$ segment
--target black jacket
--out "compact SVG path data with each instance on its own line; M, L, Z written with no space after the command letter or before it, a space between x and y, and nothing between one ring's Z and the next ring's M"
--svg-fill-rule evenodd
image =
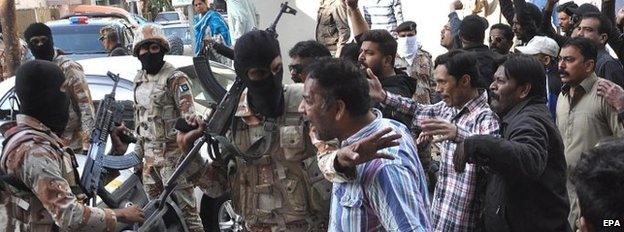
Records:
M529 99L518 104L506 114L501 125L503 138L479 135L468 138L464 141L464 147L466 154L471 154L477 164L487 167L488 173L485 202L483 212L483 219L486 231L502 232L507 231L539 231L543 232L556 231L570 231L567 219L569 211L569 205L566 184L566 164L562 139L557 128L550 117L544 99Z
M466 47L462 49L470 52L474 52L476 55L478 66L479 72L481 76L480 83L481 85L478 87L488 89L493 80L493 76L495 71L495 62L494 57L496 56L492 50L485 45L481 44L481 45Z
M414 93L416 89L417 84L415 79L411 78L403 72L397 72L395 76L388 77L384 78L380 78L380 83L382 84L382 88L387 91L401 96L407 98L412 98ZM401 122L407 126L410 127L412 121L410 117L401 113L396 110L392 110L388 108L383 108L379 103L374 107L379 109L382 113L385 118L393 119L397 121Z
M109 56L120 56L131 55L130 51L126 48L121 45L122 44L118 44L110 51Z

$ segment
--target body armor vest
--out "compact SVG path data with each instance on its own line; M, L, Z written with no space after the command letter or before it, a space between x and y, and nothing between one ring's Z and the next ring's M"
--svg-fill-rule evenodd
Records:
M77 196L82 195L78 182L76 169L77 163L74 156L67 152L72 152L72 149L63 150L62 145L45 133L26 126L17 126L7 132L7 140L4 145L0 163L5 171L7 160L11 158L19 146L31 146L34 144L43 144L51 149L55 155L59 155L62 163L58 164L61 169L61 175L68 183L73 193ZM28 191L11 186L8 190L11 194L11 198L7 208L16 219L29 226L28 231L55 231L59 229L50 215L36 196L32 191Z
M135 117L137 126L136 131L140 136L142 141L136 145L143 146L144 155L153 157L164 158L165 154L177 149L176 138L176 131L174 127L176 119L180 117L173 95L168 89L168 81L184 73L177 71L170 63L165 63L162 69L155 75L147 75L144 70L139 71L135 79ZM157 160L156 165L162 163Z
M243 216L247 225L251 226L255 224L277 224L283 229L290 223L303 221L313 227L327 222L331 192L331 184L325 180L318 167L314 149L308 136L308 128L304 124L303 115L297 111L302 98L303 84L294 84L284 86L285 113L275 120L274 126L264 121L258 125L250 126L245 124L235 129L233 143L241 150L246 150L256 141L262 138L271 137L268 152L261 155L259 159L248 161L240 158L236 158L237 170L235 176L230 178L233 205L238 213ZM266 133L274 134L266 137Z

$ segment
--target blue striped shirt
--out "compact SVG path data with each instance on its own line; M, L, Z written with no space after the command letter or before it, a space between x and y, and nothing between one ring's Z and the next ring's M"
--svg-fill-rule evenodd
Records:
M384 29L389 31L393 31L400 24L404 22L402 11L402 5L400 0L363 0L365 1L360 1L362 6L362 10L366 21L369 25L371 29Z
M385 128L392 128L394 132L402 135L399 146L384 149L380 151L394 156L395 160L381 159L372 160L356 167L356 177L354 181L343 183L334 183L333 188L330 215L329 231L431 231L431 224L429 218L430 206L425 179L425 175L417 155L417 151L410 133L406 126L396 121L383 118L379 110L374 110L377 117L374 121L341 143L341 147L347 146Z

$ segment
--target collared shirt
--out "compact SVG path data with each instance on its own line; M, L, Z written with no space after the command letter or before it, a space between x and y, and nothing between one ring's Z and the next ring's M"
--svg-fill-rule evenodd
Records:
M584 80L574 89L575 93L573 98L570 96L571 86L567 85L563 87L558 99L557 106L557 124L564 142L566 159L568 167L575 167L577 162L580 158L581 153L587 151L602 139L613 136L622 137L624 133L622 125L618 123L617 116L617 112L613 107L609 105L605 99L597 95L597 83L598 77L593 73L589 77Z
M477 165L468 164L464 173L456 173L453 166L453 155L457 144L469 136L477 134L499 135L499 124L497 115L489 108L486 91L482 91L479 96L469 101L460 109L448 106L443 101L433 105L426 105L417 103L411 99L405 98L389 93L383 105L387 107L396 108L401 112L413 116L412 127L416 128L420 127L420 122L426 119L440 118L456 124L457 128L457 136L454 141L447 140L440 143L441 164L432 204L432 222L434 231L474 231L479 220L478 216L482 201L483 188L478 188L486 179L479 178Z
M399 24L403 23L402 5L400 0L366 0L361 3L364 15L366 21L370 26L371 29L384 29L390 31L394 30Z
M433 69L432 56L428 52L423 50L419 48L417 54L409 59L398 56L396 58L395 67L401 69L405 69L405 71L409 76L417 81L417 86L412 98L419 103L424 104L431 104L435 91L434 89L435 83L433 79Z
M357 166L355 180L347 183L334 183L332 193L330 220L328 231L431 231L429 216L429 203L424 172L418 159L416 148L408 130L404 125L396 121L383 118L379 110L373 110L376 115L376 119L356 133L341 143L342 147L352 144L384 128L392 128L394 132L402 135L398 146L387 148L380 151L393 156L395 160L383 159L376 159Z

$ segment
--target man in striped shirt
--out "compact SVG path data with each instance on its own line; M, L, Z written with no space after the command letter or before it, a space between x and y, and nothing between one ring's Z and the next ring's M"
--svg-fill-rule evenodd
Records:
M381 102L383 107L391 108L413 117L412 130L422 129L423 133L419 137L419 142L436 138L433 142L440 142L441 154L441 167L439 171L432 204L432 226L434 231L475 231L480 220L478 216L483 200L484 180L481 169L476 165L468 166L465 173L458 173L454 171L453 162L453 154L457 145L470 135L481 134L499 135L498 119L494 112L489 108L487 93L484 89L478 89L480 79L475 54L465 51L453 50L448 53L440 56L436 59L434 73L436 84L436 90L441 96L443 101L433 105L427 105L416 103L413 99L400 97L394 94L384 91L376 77L369 75L371 97L377 102Z
M400 0L362 0L362 8L366 22L369 24L370 29L374 30L377 29L384 29L390 32L394 31L399 24L403 23L402 5Z
M303 100L299 108L307 117L315 130L315 136L325 141L337 138L341 143L341 149L333 154L333 169L350 177L348 182L334 183L333 188L330 215L329 231L431 231L431 225L429 219L429 204L424 172L419 161L414 143L406 126L396 121L383 118L380 111L371 109L370 98L366 79L359 69L350 62L337 59L324 59L311 66L304 88ZM382 137L393 129L396 134Z

